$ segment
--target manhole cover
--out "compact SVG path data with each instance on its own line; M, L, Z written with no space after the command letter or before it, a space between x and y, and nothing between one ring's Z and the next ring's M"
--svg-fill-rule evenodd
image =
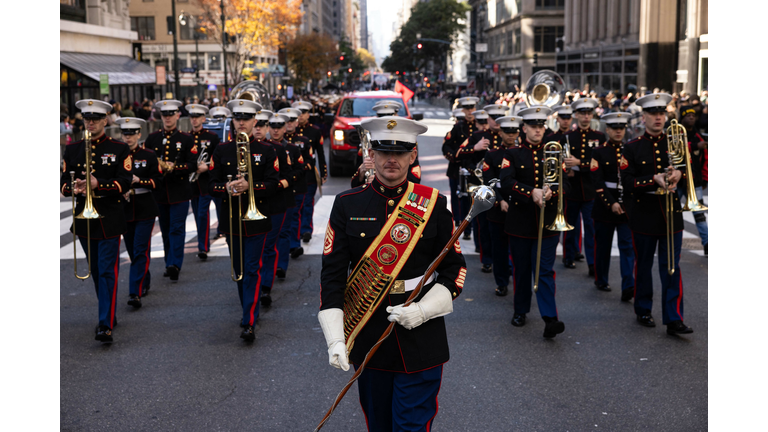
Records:
M703 247L700 239L696 238L694 239L688 238L682 240L682 249L695 250L703 250Z

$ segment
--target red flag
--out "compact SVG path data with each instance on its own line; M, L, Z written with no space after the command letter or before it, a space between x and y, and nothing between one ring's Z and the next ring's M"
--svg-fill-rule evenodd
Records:
M404 85L398 80L396 83L395 88L395 92L403 94L403 97L406 104L407 104L409 100L413 97L414 93L414 92Z

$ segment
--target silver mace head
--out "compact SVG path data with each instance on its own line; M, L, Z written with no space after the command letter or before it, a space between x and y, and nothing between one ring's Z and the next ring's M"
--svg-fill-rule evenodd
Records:
M494 190L490 187L482 184L475 189L472 195L472 204L469 213L466 218L466 220L470 221L479 214L492 208L496 200L496 196Z

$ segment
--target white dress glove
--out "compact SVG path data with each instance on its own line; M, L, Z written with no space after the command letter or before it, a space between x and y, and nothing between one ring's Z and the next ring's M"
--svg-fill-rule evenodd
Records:
M386 311L391 314L387 317L390 322L395 322L410 330L422 324L430 319L447 315L453 311L452 296L449 290L442 284L436 283L424 296L421 301L413 303L406 307L400 305L387 307Z
M349 365L345 342L343 325L344 321L343 314L343 310L338 308L331 308L318 312L318 318L328 346L329 362L330 365L345 371L349 370Z

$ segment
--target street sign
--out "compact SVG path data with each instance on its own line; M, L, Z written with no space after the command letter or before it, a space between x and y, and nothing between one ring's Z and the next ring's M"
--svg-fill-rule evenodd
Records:
M109 78L108 74L100 74L100 94L109 94Z
M217 90L217 86L214 84L209 84L207 88L210 91L215 91Z
M182 73L193 73L195 72L195 68L191 67L181 68L180 71Z
M486 43L476 43L475 46L475 52L480 53L484 53L488 51L488 44Z

